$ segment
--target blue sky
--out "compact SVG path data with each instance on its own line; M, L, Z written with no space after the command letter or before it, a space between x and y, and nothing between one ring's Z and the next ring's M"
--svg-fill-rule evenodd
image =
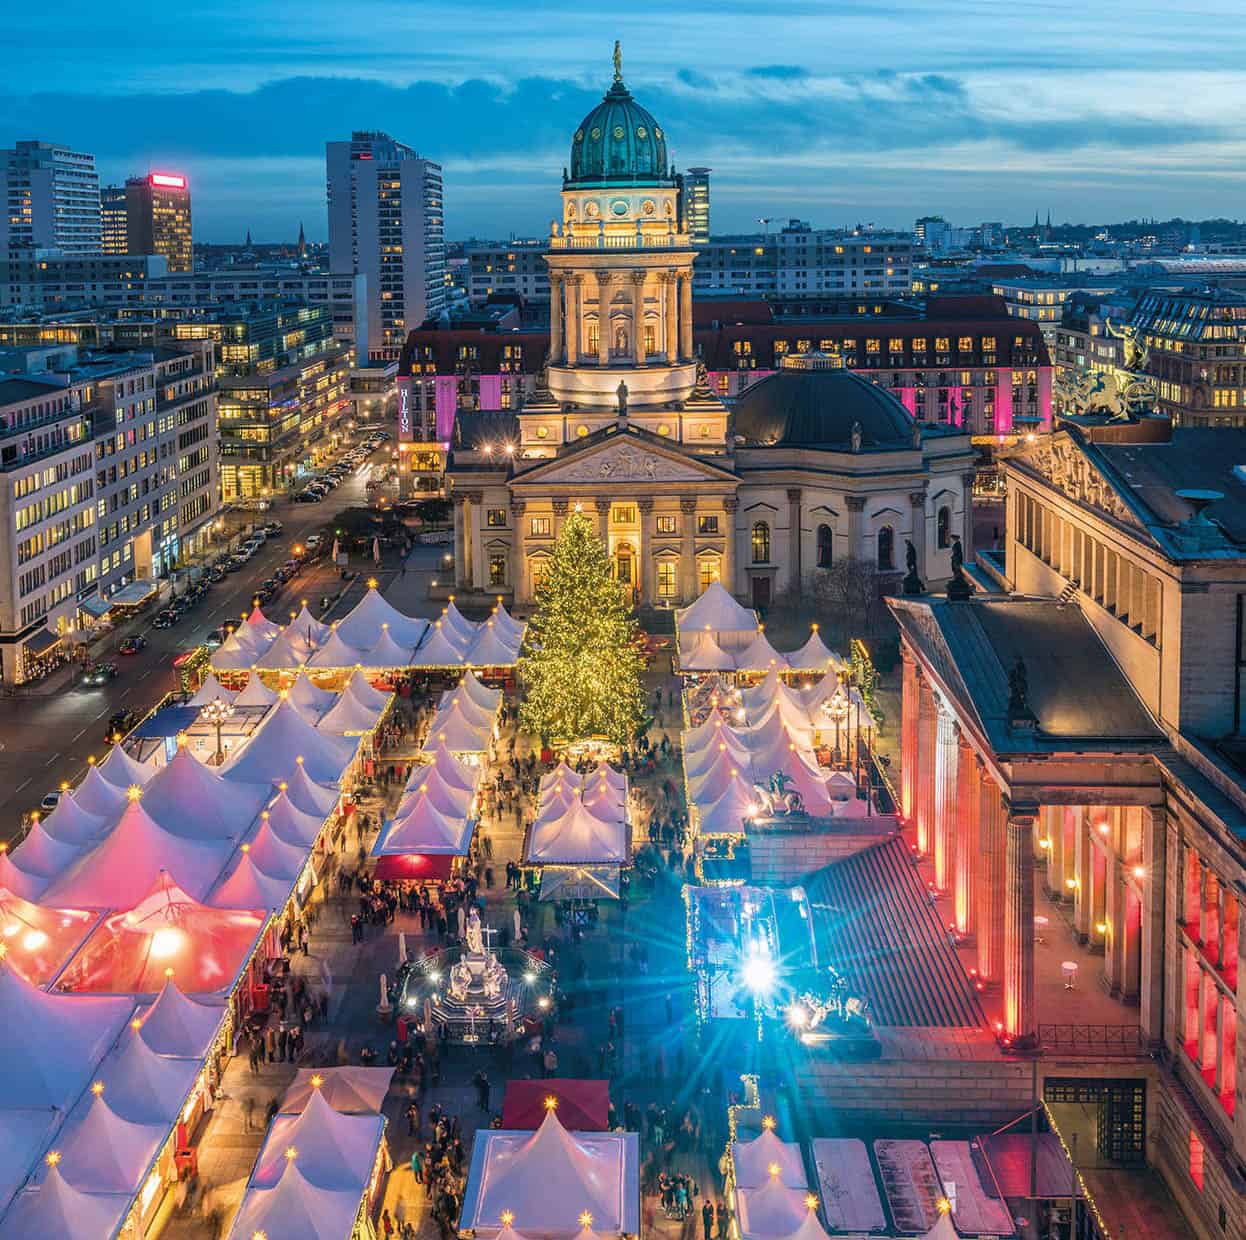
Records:
M959 222L1019 221L1050 208L1054 219L1091 222L1145 215L1240 216L1246 181L1240 118L1246 105L1246 31L1240 0L1078 1L790 0L771 6L748 0L635 1L600 7L561 0L248 0L186 0L158 5L136 0L63 0L7 11L0 33L0 143L33 136L95 152L105 181L162 166L189 174L198 240L289 239L302 219L312 240L325 238L323 143L357 128L383 128L444 164L448 236L535 235L556 215L559 180L576 124L609 84L612 40L623 40L625 80L663 125L678 165L710 164L714 231L745 230L762 217L798 216L822 224L910 225L916 214L941 213Z

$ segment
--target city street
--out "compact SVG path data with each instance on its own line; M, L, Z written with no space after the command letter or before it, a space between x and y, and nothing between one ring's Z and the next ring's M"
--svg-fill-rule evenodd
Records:
M18 833L23 813L37 808L44 795L59 788L62 781L77 782L90 755L103 756L108 719L121 709L145 712L178 684L172 660L201 643L216 626L237 621L251 609L255 589L291 556L291 549L346 508L364 505L368 462L319 503L278 502L268 513L230 513L231 525L251 516L258 523L274 518L283 524L282 534L268 540L249 563L210 588L207 597L171 629L154 629L151 622L159 609L155 604L140 616L119 625L95 657L117 664L118 678L96 688L78 685L78 668L61 668L42 681L0 698L0 837L11 839ZM320 598L337 592L338 574L326 557L295 576L267 611L277 621L307 598L315 611ZM149 644L137 654L125 656L115 653L122 639L138 632ZM389 447L385 443L369 462L378 465L387 458ZM369 565L362 561L351 566L367 578ZM357 593L353 589L341 603L348 605Z

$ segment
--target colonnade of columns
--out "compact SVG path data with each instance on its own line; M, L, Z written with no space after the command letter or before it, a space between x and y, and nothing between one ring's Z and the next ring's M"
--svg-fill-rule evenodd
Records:
M649 357L645 334L645 312L650 293L656 293L658 328L654 351L667 365L694 359L692 312L692 271L604 268L590 274L595 286L598 331L595 358L585 358L588 335L584 320L585 312L584 288L588 275L555 270L550 272L550 358L556 364L576 365L594 361L601 367L620 362L644 365ZM625 356L619 356L612 338L610 310L619 289L625 290L630 319Z

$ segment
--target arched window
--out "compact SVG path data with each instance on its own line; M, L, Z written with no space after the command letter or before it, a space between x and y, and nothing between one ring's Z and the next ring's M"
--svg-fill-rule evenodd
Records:
M817 529L817 567L824 569L831 567L833 562L833 533L831 527L825 524L820 524Z
M771 549L769 524L762 522L757 522L752 527L751 539L752 555L752 562L760 564L769 562Z
M891 525L884 525L877 532L877 568L881 571L890 571L894 569L894 533Z
M938 509L937 516L937 548L942 549L948 549L951 545L951 513L949 507L943 506Z

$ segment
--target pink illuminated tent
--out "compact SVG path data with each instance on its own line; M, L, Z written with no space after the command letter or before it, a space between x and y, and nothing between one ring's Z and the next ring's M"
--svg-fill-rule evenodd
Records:
M281 911L289 901L293 892L295 879L265 873L246 855L242 853L230 872L208 899L210 903L223 909L242 904L271 911Z
M38 986L45 986L70 957L97 919L97 914L79 910L60 910L33 903L11 892L0 889L0 940L6 948L5 961L27 981Z
M43 829L55 839L71 845L83 845L103 835L106 825L105 817L87 811L72 792L65 792L61 796L55 808L42 822ZM118 813L123 802L118 801L117 806Z
M170 973L183 992L212 993L229 989L254 950L267 918L255 904L248 910L212 908L191 898L163 872L143 899L129 909L106 916L57 979L57 988L62 991L144 994L161 992Z
M755 1188L738 1188L736 1192L736 1215L742 1237L762 1237L768 1240L791 1237L805 1222L807 1214L813 1213L806 1204L807 1189L786 1187L779 1176L769 1176L764 1184Z
M16 864L7 852L0 852L0 890L8 891L28 901L39 901L50 882L48 877L26 871Z

